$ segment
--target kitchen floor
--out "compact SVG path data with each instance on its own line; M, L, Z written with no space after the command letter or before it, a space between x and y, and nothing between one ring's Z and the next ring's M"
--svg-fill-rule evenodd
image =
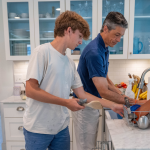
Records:
M1 145L3 140L2 139L2 134L1 121L1 115L0 117L0 150L2 150L2 149Z

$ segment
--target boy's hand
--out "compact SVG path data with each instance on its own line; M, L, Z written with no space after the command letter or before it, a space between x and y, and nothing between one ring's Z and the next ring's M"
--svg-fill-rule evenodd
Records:
M117 104L115 103L113 104L111 109L115 112L119 114L119 115L123 117L124 112L123 108L123 104Z
M66 107L72 111L77 111L85 108L85 106L82 106L77 103L79 100L79 99L74 98L72 99L67 99Z

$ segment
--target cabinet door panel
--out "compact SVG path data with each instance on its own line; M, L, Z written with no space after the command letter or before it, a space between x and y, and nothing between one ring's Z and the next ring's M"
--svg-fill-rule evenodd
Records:
M31 56L31 51L33 50L35 46L34 43L34 35L33 8L33 1L27 0L24 1L24 0L15 1L11 0L4 0L2 4L3 4L3 12L4 32L5 41L6 59L9 60L29 60L30 54Z
M35 38L36 46L46 43L51 42L54 40L54 31L55 23L56 19L60 14L61 13L65 11L65 6L64 8L65 3L64 0L34 0L34 10L35 26Z
M67 49L67 55L74 60L78 60L79 59L82 52L88 43L97 36L97 29L96 31L97 27L97 0L87 0L89 1L83 0L66 0L66 9L69 10L73 11L77 13L83 17L83 19L84 19L88 22L90 30L90 36L88 40L84 40L83 39L82 44L78 45L75 49L71 50L72 49Z
M98 31L96 32L100 33L101 28L102 30L102 25L108 13L112 11L116 11L121 13L122 14L123 14L129 24L129 0L98 0L98 8L102 8L100 9L98 9ZM119 42L113 47L108 47L110 53L109 58L112 59L127 59L128 45L128 30L127 28L123 37L121 37L120 42Z
M8 142L6 143L7 147L7 150L25 150L25 142Z
M23 128L23 118L5 118L5 129L6 137L6 141L9 140L14 141L18 140L20 141L24 141Z
M128 55L129 59L149 59L150 57L150 27L149 29L150 21L150 1L148 0L130 0L130 19L129 36L129 51Z

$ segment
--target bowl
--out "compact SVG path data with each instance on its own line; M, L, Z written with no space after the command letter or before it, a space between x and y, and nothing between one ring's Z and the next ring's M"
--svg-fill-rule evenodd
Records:
M19 16L21 16L21 18L28 18L29 17L27 13L23 13Z
M141 129L145 129L148 128L149 124L149 121L147 116L141 116L138 121L137 123L139 128Z
M9 19L10 18L14 18L17 17L17 14L12 12L8 14Z

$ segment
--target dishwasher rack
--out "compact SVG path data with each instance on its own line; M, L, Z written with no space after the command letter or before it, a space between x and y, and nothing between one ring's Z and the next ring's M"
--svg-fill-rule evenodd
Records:
M110 141L97 141L97 143L96 147L91 150L113 150L112 148L113 146L112 147L112 142ZM110 149L110 148L111 148L112 149Z

